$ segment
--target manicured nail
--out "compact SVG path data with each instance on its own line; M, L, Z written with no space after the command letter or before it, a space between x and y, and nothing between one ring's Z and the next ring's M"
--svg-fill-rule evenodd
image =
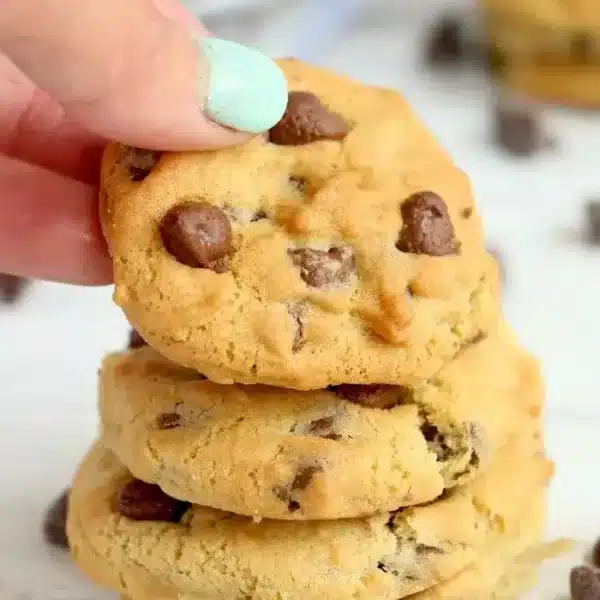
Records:
M283 73L273 60L255 50L233 42L211 37L197 38L201 51L201 62L199 66L199 93L203 101L203 110L211 119L220 124L243 132L258 133L266 131L280 120L286 108L288 92L286 79Z

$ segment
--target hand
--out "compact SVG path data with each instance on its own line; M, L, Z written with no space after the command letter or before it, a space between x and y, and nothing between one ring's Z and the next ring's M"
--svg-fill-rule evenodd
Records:
M270 59L242 46L211 37L195 19L174 0L3 0L0 12L0 272L84 284L105 284L111 281L111 265L98 223L96 186L101 150L107 139L151 149L168 150L207 149L235 144L274 125L284 112L288 92L283 74Z

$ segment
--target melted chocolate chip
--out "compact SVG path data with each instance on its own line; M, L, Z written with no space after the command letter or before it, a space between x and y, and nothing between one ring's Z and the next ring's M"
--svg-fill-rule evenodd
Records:
M283 117L269 132L269 140L274 144L286 146L296 146L322 140L341 140L347 135L348 125L340 116L330 111L322 104L317 96L309 92L301 91L293 91L289 93L287 107Z
M438 195L430 190L413 194L401 204L401 213L403 224L396 246L402 252L440 256L456 254L457 250L457 245L454 234L454 228L444 200Z
M171 208L161 223L160 230L163 242L167 250L182 264L195 268L207 268L219 273L225 272L227 268L227 259L232 251L232 232L230 222L225 212L221 209L205 202L187 202Z
M31 281L22 277L10 274L4 274L0 273L0 303L8 305L16 304L18 300L22 297L24 291Z
M147 345L146 341L142 337L137 330L132 328L130 331L129 336L128 349L136 349Z
M181 415L172 411L171 413L164 413L159 415L156 420L157 428L163 430L169 429L173 429L181 426Z
M311 422L307 427L307 434L315 436L337 441L341 440L342 436L334 432L335 418L334 416L328 416Z
M288 252L294 264L300 268L300 274L303 280L311 287L320 288L344 285L348 283L355 270L355 263L352 251L346 247L333 247L328 252L309 248L290 250Z
M120 491L117 501L117 510L123 516L133 520L152 521L160 521L178 523L191 504L173 498L164 493L159 486L134 479L124 486Z
M588 566L579 566L572 569L570 573L570 591L572 600L600 600L600 579L596 570Z
M277 488L275 491L276 497L280 500L288 503L288 509L291 513L300 510L300 505L298 501L293 498L293 493L299 491L305 490L310 484L316 474L323 472L323 468L320 466L305 466L298 469L294 479L289 488Z
M330 386L328 389L343 399L359 405L371 408L389 409L412 401L412 391L409 387L400 386L382 385L384 384L366 385L342 384L335 386Z
M139 182L145 179L150 173L159 160L161 155L160 152L131 147L126 147L123 150L121 159L128 171L131 180L135 182Z
M44 536L47 542L55 546L63 548L68 548L68 542L66 530L66 525L68 509L69 490L65 490L61 495L54 500L48 509L44 518L43 527Z

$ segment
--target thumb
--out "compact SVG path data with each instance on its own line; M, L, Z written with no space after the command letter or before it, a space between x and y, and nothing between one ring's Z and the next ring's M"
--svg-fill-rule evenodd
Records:
M68 115L96 133L131 145L163 150L209 148L233 144L244 139L241 132L255 134L266 130L275 124L283 114L287 100L287 85L282 72L272 60L254 50L235 43L192 32L190 27L165 16L148 0L8 0L4 0L0 17L0 47L19 68L63 106Z

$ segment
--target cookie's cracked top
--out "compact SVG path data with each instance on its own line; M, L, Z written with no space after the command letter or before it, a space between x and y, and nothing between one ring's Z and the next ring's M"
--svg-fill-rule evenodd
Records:
M480 221L474 208L469 182L394 91L368 87L291 59L281 61L291 89L286 116L266 135L257 137L240 147L212 152L160 154L113 145L106 152L103 165L101 204L102 221L114 261L117 302L147 341L174 362L194 368L217 382L261 383L310 390L333 384L405 383L430 376L472 339L489 330L498 317L498 278L494 261L485 253Z

